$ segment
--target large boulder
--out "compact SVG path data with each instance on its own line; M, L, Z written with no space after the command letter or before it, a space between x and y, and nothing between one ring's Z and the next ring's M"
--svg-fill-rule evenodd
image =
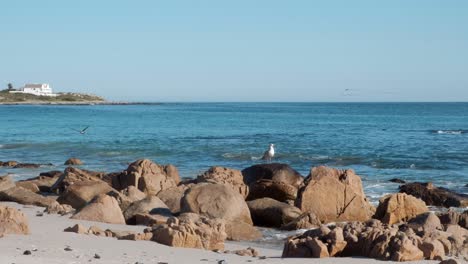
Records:
M83 163L80 159L76 158L69 158L69 159L65 161L64 165L83 165Z
M20 186L32 184L36 185L39 189L40 192L52 192L52 187L63 173L64 172L58 171L49 171L51 172L46 172L42 173L37 177L31 178L29 179L16 182L16 186Z
M1 205L0 206L0 237L6 234L29 234L29 227L27 219L25 215L17 209Z
M127 188L129 186L134 186L149 195L155 195L161 191L172 187L176 187L180 181L180 177L177 168L172 165L160 165L146 159L138 160L130 164L126 170L112 178L112 186L119 190Z
M296 170L292 169L289 165L285 164L275 163L268 164L258 164L247 168L241 171L244 178L244 182L249 185L263 179L272 180L272 181L285 183L293 186L297 188L302 184L303 178Z
M468 210L466 210L462 213L456 211L451 209L450 208L447 212L439 214L439 216L441 223L445 225L452 224L456 224L466 229L468 229Z
M247 200L253 200L268 197L276 200L282 202L294 201L297 198L298 188L292 185L282 182L275 181L266 179L262 179L250 184L250 191Z
M296 206L300 208L303 212L312 212L324 223L336 221L365 221L371 218L374 212L374 208L369 202L364 193L360 176L355 174L353 170L340 170L321 166L312 168L309 175L305 181L305 186L300 189L296 202Z
M138 214L154 214L168 216L172 216L172 215L169 209L158 197L154 196L149 196L144 199L135 202L130 205L124 212L124 217L128 225L129 224L136 224L135 216Z
M242 174L239 170L222 167L211 167L210 169L197 177L197 182L206 182L213 183L224 184L229 186L239 193L245 198L246 198L249 192L248 186L244 183L244 179Z
M428 209L425 203L421 200L413 196L402 193L398 193L385 196L380 199L374 218L380 220L386 224L393 224L408 220L413 218L420 214L428 212Z
M278 228L294 220L299 217L302 213L300 209L294 206L289 205L270 198L263 198L247 202L251 215L253 221L256 226L276 227Z
M400 192L408 194L416 197L421 199L428 205L440 206L449 207L468 207L468 195L454 192L448 189L434 186L431 182L426 183L414 182L415 183L410 183L400 186Z
M187 190L181 201L181 212L183 213L187 212L196 213L211 218L218 218L230 221L241 221L251 225L252 221L248 207L242 195L235 191L231 187L221 184L217 184L201 183L194 186Z
M443 230L443 227L440 221L439 217L438 217L432 212L427 212L418 215L415 217L409 220L407 224L410 228L412 228L414 232L422 237L423 236L432 233L437 230Z
M308 229L313 229L318 227L322 224L321 222L315 214L310 212L305 212L307 213L303 213L295 219L285 224L280 227L282 230L289 230Z
M224 221L225 223L225 230L227 235L227 239L229 240L236 241L253 241L258 240L263 237L263 236L262 232L252 225L242 221L231 221L227 220L229 221Z
M51 188L51 190L60 193L64 192L69 186L75 184L79 182L101 181L101 179L105 174L100 172L96 172L80 169L73 167L67 167L64 172L57 180Z
M94 181L81 181L71 185L64 191L60 195L57 200L59 203L71 205L73 208L78 209L83 207L95 197L100 194L105 194L113 190L108 184L100 180L96 180Z
M125 220L121 210L118 203L116 199L108 195L102 194L96 197L88 204L79 211L74 215L73 214L72 219L93 221L114 224L125 224Z
M184 184L181 184L181 185L164 190L160 191L157 195L157 197L161 199L168 207L173 214L178 214L180 211L180 204L186 190L190 188L191 187Z
M153 230L152 240L159 243L173 247L196 248L210 250L224 250L224 242L227 236L225 232L225 226L223 221L219 219L211 219L194 214L183 214L178 218L170 218L165 225L156 226Z
M130 186L120 191L113 189L109 192L107 194L115 198L119 204L120 207L123 213L132 203L141 200L147 197L147 195L146 194L142 192L134 186Z
M15 184L11 177L7 175L8 176L1 176L0 179L0 191L3 191L9 189L16 186L15 185Z
M26 205L34 205L38 206L45 207L51 206L57 204L57 201L51 198L40 195L29 190L21 187L14 187L0 192L0 201L8 201L15 202Z
M26 181L19 181L15 183L16 186L21 187L25 189L27 189L35 193L39 193L40 191L39 187L34 183Z

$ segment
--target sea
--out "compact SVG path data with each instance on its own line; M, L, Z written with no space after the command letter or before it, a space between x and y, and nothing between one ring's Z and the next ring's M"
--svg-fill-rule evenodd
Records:
M409 181L432 181L436 185L467 194L468 174L468 103L160 103L162 104L61 106L57 105L0 105L0 161L15 160L22 162L47 164L38 169L22 169L0 168L0 175L10 174L17 180L34 177L43 171L64 169L64 161L72 156L83 160L85 169L112 172L124 170L132 162L138 159L147 158L161 164L173 164L177 166L182 177L193 178L215 165L241 169L263 162L260 158L270 143L275 144L276 155L273 161L288 164L305 176L309 175L310 168L319 165L353 169L362 177L365 193L375 205L384 194L397 192L399 184L388 181L393 178ZM77 131L87 127L86 133L82 134Z

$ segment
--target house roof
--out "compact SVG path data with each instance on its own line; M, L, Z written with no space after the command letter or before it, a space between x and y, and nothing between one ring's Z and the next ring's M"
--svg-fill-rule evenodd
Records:
M43 84L27 84L23 87L26 88L42 88Z

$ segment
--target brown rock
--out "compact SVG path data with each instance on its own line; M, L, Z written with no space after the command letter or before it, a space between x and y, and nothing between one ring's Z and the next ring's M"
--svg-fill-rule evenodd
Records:
M430 239L423 241L423 242L419 247L420 250L422 250L425 259L434 260L442 260L445 256L445 252L443 244L440 241L436 240L429 240Z
M448 210L448 211L439 215L440 220L442 224L446 225L451 224L457 224L466 229L468 229L468 210L467 210L462 213L460 213L451 209Z
M54 178L57 177L57 178L61 176L63 172L58 170L52 170L54 171L42 172L38 175L41 176L50 178Z
M112 181L113 187L119 190L123 189L129 186L135 186L142 191L149 195L155 195L161 191L172 187L176 187L180 180L177 168L172 165L159 165L147 159L138 160L129 165L126 171L122 172L121 174L114 177Z
M355 174L353 170L341 170L320 166L311 169L310 175L306 178L304 187L300 189L296 202L296 206L300 208L303 212L313 212L322 222L343 221L365 221L371 218L374 212L374 208L369 203L363 191L362 184L360 177Z
M413 261L422 260L424 256L423 252L418 248L412 240L405 236L401 236L400 239L395 241L393 246L395 251L391 256L391 260L396 261Z
M46 197L28 190L21 187L14 187L0 192L0 201L8 201L15 202L26 205L34 205L38 206L47 207L53 205L57 203L54 199Z
M246 223L242 221L225 221L225 231L227 235L227 239L229 240L236 241L250 241L259 240L263 235L258 229L250 224Z
M448 189L434 186L431 182L426 183L414 182L415 183L410 183L400 186L400 192L408 194L421 199L428 205L442 206L447 207L468 207L468 195L454 192Z
M13 167L17 165L19 163L16 161L10 161L2 162L0 161L1 166L6 167Z
M79 209L83 207L95 197L100 194L105 194L113 190L108 184L100 180L97 179L93 181L79 181L71 185L61 193L57 200L59 203L71 205L74 209Z
M15 183L16 186L21 187L25 189L27 189L35 193L39 193L40 191L39 187L34 183L25 181L20 181Z
M248 224L252 224L252 222L249 209L242 195L225 185L217 184L201 183L190 188L185 194L181 201L181 212L191 212L212 218L219 218L230 221L242 221Z
M23 235L29 234L29 227L27 219L25 215L21 212L14 208L9 207L0 205L0 238L6 234L25 234Z
M459 264L459 262L457 260L453 259L446 259L448 260L444 260L439 263L440 264Z
M418 215L414 218L413 218L408 221L408 226L413 229L414 232L421 236L424 236L424 234L428 234L433 232L436 230L443 230L443 228L439 219L435 214L431 212L426 212L428 213L423 213Z
M281 226L282 231L283 230L288 230L307 229L311 229L319 227L322 224L315 214L308 212L310 213L303 213L295 219Z
M75 184L79 182L101 181L101 177L103 177L104 173L94 172L76 168L74 167L69 167L64 170L64 172L57 180L51 188L52 190L56 190L59 194L63 192L71 185Z
M224 250L224 242L226 238L226 234L224 230L224 222L219 219L209 219L205 217L199 216L198 219L193 219L198 215L192 215L188 217L181 215L180 220L176 218L170 218L165 225L158 226L153 229L153 235L152 240L162 244L175 247L196 248L211 250Z
M124 213L124 218L128 224L136 224L135 217L136 214L157 214L167 216L173 216L168 208L158 197L154 196L149 196L144 199L135 202L130 205Z
M300 209L296 207L278 201L270 198L263 198L247 202L251 215L253 221L256 226L278 227L278 228L294 220L299 217L302 213Z
M80 224L75 224L74 226L70 227L64 229L64 232L71 232L79 234L88 234L88 229L82 225Z
M100 194L89 203L89 204L84 207L71 218L73 219L84 220L101 222L115 224L125 224L125 220L122 213L117 201L112 197L104 194Z
M185 191L190 187L186 185L178 185L180 186L170 188L165 190L163 190L157 194L157 197L161 199L167 206L173 214L176 214L180 212L180 208L181 200L184 195Z
M40 176L25 180L16 182L18 186L21 186L21 184L33 184L37 186L39 188L40 192L52 192L51 188L55 183L58 179L61 174L58 176L51 177L47 176Z
M75 210L71 206L67 204L62 204L56 203L49 206L45 209L45 212L49 214L55 214L66 215L74 212Z
M83 163L80 159L76 158L71 158L67 160L66 160L64 164L65 165L83 165Z
M197 182L206 182L213 183L224 184L229 186L239 193L245 198L246 198L249 192L248 186L244 182L243 176L241 171L233 169L222 167L211 167L210 169L197 177Z
M268 197L277 200L281 202L285 202L289 200L295 200L297 197L298 188L292 185L286 183L265 179L263 179L250 184L250 191L247 200L253 200L261 198Z
M111 191L107 193L109 195L113 197L117 200L122 211L123 212L133 203L137 201L141 200L147 197L146 194L137 189L135 186L130 186L120 191L118 191L114 189Z
M374 216L374 218L378 219L387 224L394 224L402 221L406 221L428 211L427 207L423 201L413 196L403 193L394 194L388 195L380 199L378 208Z
M147 213L136 213L133 218L135 222L134 224L136 225L153 226L158 225L165 224L170 217L171 216L161 215L157 215L159 214L154 215Z
M255 249L251 247L247 247L249 248L237 250L231 251L226 251L223 253L228 253L235 254L241 256L253 257L257 257L259 256L259 252Z
M244 182L249 185L260 180L265 179L283 183L291 185L297 188L302 184L303 178L296 170L292 169L289 165L285 164L275 163L268 164L260 164L252 166L241 171L244 177Z
M16 186L15 185L15 184L10 176L6 175L8 176L1 176L0 179L0 191L3 191L9 189Z

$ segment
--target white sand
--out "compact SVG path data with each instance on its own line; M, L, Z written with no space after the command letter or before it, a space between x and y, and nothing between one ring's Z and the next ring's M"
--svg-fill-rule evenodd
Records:
M281 250L269 249L256 247L260 254L269 258L263 260L258 258L237 256L233 254L223 254L197 249L175 248L148 241L127 241L89 235L82 235L74 233L62 232L65 228L81 222L86 228L95 225L103 229L109 228L115 230L141 231L145 228L141 226L113 225L94 222L82 221L70 219L66 216L52 215L35 216L38 211L43 212L43 207L25 206L14 203L1 202L1 204L20 209L28 216L31 235L7 235L0 239L0 264L7 264L11 263L20 264L26 263L31 264L42 263L46 264L83 263L126 263L133 264L137 262L142 264L173 263L216 263L224 259L226 264L241 263L260 263L264 264L277 263L347 263L351 264L380 263L396 263L394 262L386 262L363 258L337 258L315 259L281 259ZM232 250L248 247L239 243L226 242L226 249ZM23 255L24 250L31 250L33 255ZM432 261L420 261L411 263L439 263ZM73 251L64 251L68 245ZM96 253L102 258L94 259Z

